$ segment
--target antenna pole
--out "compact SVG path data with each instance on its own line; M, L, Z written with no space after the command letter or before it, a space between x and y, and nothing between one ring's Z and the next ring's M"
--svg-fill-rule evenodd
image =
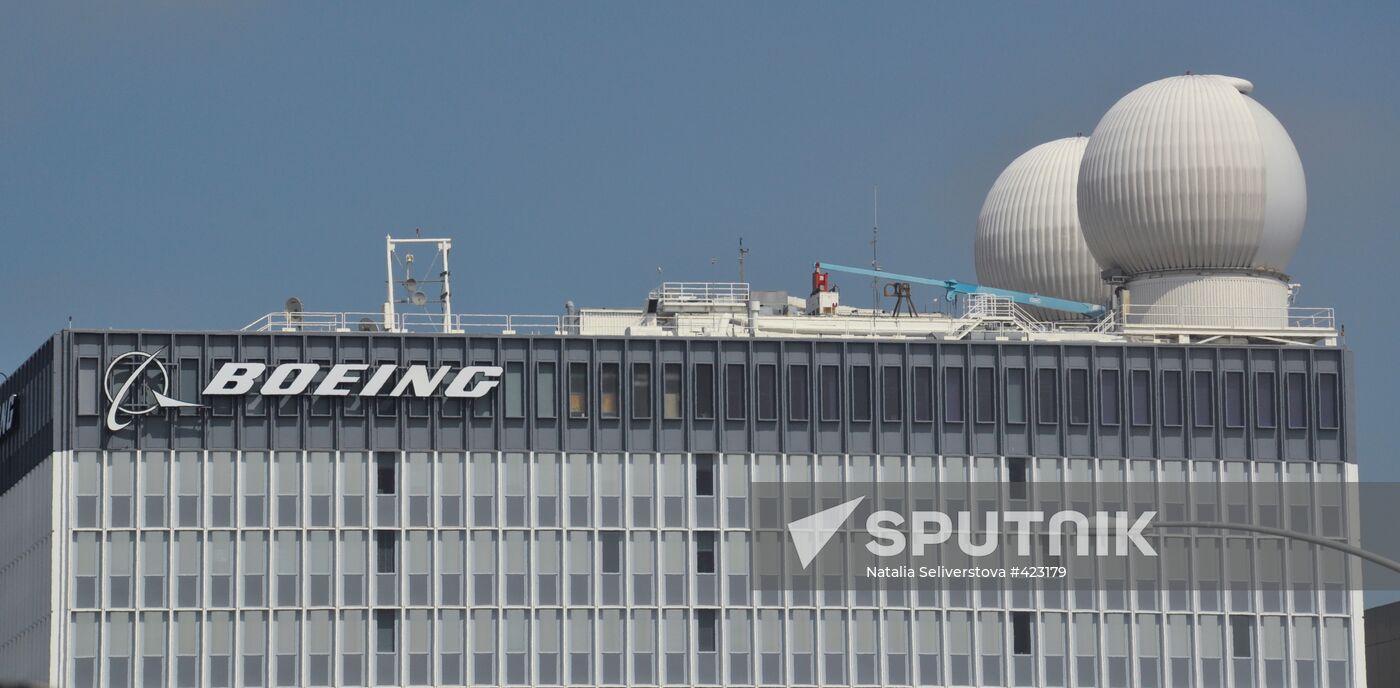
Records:
M450 274L448 264L448 256L451 246L451 240L444 240L439 245L442 255L443 262L442 277L443 330L444 333L452 333L452 313L450 296L451 292L450 281Z
M739 282L742 283L746 282L745 275L745 260L746 256L750 251L743 246L743 239L741 236L739 239L738 261L739 273Z
M874 223L872 231L872 239L870 243L872 248L872 255L871 268L875 271L880 271L881 269L878 259L878 186L874 186ZM873 309L878 310L879 306L879 299L878 278L872 277L872 305Z
M393 243L391 235L386 235L386 283L387 293L383 313L385 331L394 331L394 324L396 319L394 301Z

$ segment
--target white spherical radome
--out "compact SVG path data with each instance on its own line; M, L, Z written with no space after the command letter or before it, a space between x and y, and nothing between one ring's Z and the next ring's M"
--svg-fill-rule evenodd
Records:
M1112 290L1101 280L1101 268L1087 247L1080 229L1076 190L1080 164L1089 138L1078 136L1054 140L1035 147L1013 160L991 186L979 215L975 243L976 274L981 285L1099 304L1108 304Z
M1214 75L1185 75L1148 83L1123 97L1102 118L1089 139L1079 171L1077 194L1079 218L1088 248L1102 266L1132 275L1188 270L1218 269L1283 273L1299 242L1306 215L1306 186L1301 162L1290 137L1275 117L1250 97L1254 85L1244 79Z

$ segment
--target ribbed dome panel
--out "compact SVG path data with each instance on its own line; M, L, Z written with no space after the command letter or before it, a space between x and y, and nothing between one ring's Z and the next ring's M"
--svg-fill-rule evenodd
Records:
M1297 246L1306 206L1301 165L1290 139L1265 110L1263 119L1252 109L1264 110L1241 92L1249 82L1220 76L1188 75L1152 82L1126 95L1106 113L1090 137L1079 172L1078 197L1079 219L1090 251L1104 267L1120 269L1129 274L1203 268L1225 268L1282 272Z
M1089 138L1071 137L1038 145L1015 159L995 181L985 200L978 221L975 244L977 281L983 285L1085 302L1108 304L1112 292L1100 277L1100 267L1088 249L1079 226L1076 191L1080 162Z

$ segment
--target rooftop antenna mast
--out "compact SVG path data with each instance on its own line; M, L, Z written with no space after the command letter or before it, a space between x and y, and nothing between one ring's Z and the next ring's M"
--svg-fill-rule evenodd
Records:
M414 238L396 239L386 234L386 297L383 314L383 326L386 331L400 331L396 305L400 303L423 307L432 302L440 303L442 310L441 328L444 333L453 332L450 293L450 275L448 259L451 246L451 238L422 238L421 230L416 230ZM441 271L437 274L438 279L418 279L412 276L416 257L411 253L405 253L400 257L397 252L400 246L416 245L427 245L435 250L436 254L428 270L441 258ZM435 300L429 297L420 289L424 284L440 283L441 293ZM407 293L403 298L396 297L396 288L401 288ZM396 275L396 257L402 268Z
M745 261L746 257L749 252L749 249L745 248L743 244L742 235L739 239L738 259L739 277L739 283L746 283L745 272Z
M877 272L882 270L878 258L878 185L874 187L874 224L872 230L872 238L870 242L872 252L871 269ZM880 292L878 282L879 284L879 278L872 277L872 308L878 311L879 307Z

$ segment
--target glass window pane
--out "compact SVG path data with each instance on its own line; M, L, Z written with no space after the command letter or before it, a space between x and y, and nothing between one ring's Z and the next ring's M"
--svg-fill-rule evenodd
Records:
M682 418L683 408L683 394L682 390L683 372L681 363L666 363L663 367L663 417L668 420L674 420Z
M1258 372L1255 377L1255 390L1256 424L1261 428L1273 428L1277 426L1276 381L1275 374L1271 372Z
M1070 423L1076 425L1088 425L1090 418L1090 408L1088 374L1088 369L1074 368L1068 371L1070 412L1069 419Z
M1327 429L1337 429L1339 425L1339 376L1334 373L1320 373L1318 377L1318 423L1320 428Z
M808 366L804 365L790 365L788 369L788 401L789 419L793 421L804 422L810 419Z
M851 396L852 420L859 422L869 422L872 417L871 376L870 367L863 365L851 366Z
M525 397L524 362L516 361L508 361L505 367L504 393L505 397L505 414L507 418L523 418L525 414Z
M616 419L621 417L620 398L620 364L616 362L602 362L600 366L600 410L599 417L606 419Z
M1058 377L1057 370L1052 368L1039 368L1037 372L1037 394L1038 400L1037 419L1040 424L1048 424L1052 425L1058 423Z
M1139 427L1150 426L1152 422L1151 372L1147 370L1136 369L1131 372L1130 380L1131 384L1132 420L1133 425Z
M840 369L834 365L823 365L820 370L821 420L826 421L840 421L841 396L840 383Z
M536 370L535 390L536 394L536 411L537 417L546 419L556 417L557 410L556 403L556 393L558 385L556 363L551 361L537 363Z
M697 363L694 367L695 405L694 415L696 419L711 420L715 419L715 385L713 364L707 363Z
M588 395L589 385L588 364L584 362L570 362L569 367L568 394L569 418L588 418Z
M926 366L918 366L913 369L914 421L919 422L930 422L934 421L933 402L934 391L933 376L933 368Z
M979 423L994 423L996 419L996 400L995 369L991 367L980 366L974 370L974 387L976 410L975 420Z
M1288 425L1290 429L1305 429L1307 425L1308 411L1306 381L1306 374L1299 372L1289 372L1286 379L1287 383L1286 395L1287 401Z
M1214 427L1214 397L1213 374L1209 371L1193 371L1193 425L1200 428Z
M777 365L763 364L757 367L757 383L758 387L757 404L757 419L765 421L777 420Z
M742 420L747 417L746 400L746 366L742 364L726 364L726 419L731 420Z
M884 421L894 422L903 421L903 390L902 386L903 378L903 368L898 366L884 366L882 374L882 417Z
M1010 368L1005 371L1006 403L1006 414L1007 422L1013 424L1024 424L1026 420L1027 407L1026 370L1022 368Z
M1117 426L1120 422L1121 399L1120 394L1120 372L1115 369L1100 370L1100 391L1099 395L1101 423L1106 426Z
M1183 405L1182 372L1177 370L1162 371L1162 421L1164 426L1171 427L1181 427L1183 419Z
M964 412L964 375L962 366L946 367L943 372L944 382L944 400L945 422L954 423L962 423L965 419Z
M652 418L652 393L651 364L646 362L634 362L632 366L632 390L631 394L632 418L639 420L644 420Z

